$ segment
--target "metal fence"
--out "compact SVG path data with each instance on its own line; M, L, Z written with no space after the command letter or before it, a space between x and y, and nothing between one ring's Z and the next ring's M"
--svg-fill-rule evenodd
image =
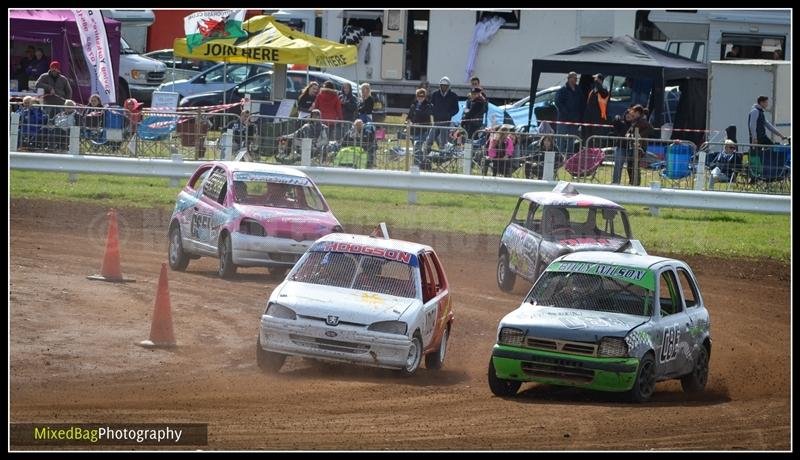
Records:
M416 170L446 173L638 186L648 187L656 183L665 188L704 190L720 190L786 194L790 192L791 166L789 146L738 144L739 159L731 167L723 162L724 144L707 133L708 140L699 150L694 143L686 141L596 135L583 139L577 135L518 132L506 125L479 129L470 137L459 125L438 126L340 121L255 115L243 117L232 108L198 108L176 111L145 111L133 113L122 108L45 106L36 105L20 110L20 104L11 103L9 150L13 151L195 160L244 158L250 161L280 164L408 171Z

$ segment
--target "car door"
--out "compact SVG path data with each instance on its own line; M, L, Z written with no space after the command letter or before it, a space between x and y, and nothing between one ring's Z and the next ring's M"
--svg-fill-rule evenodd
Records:
M429 348L434 337L439 310L439 306L447 291L443 286L430 252L425 251L419 254L422 290L423 308L421 326L421 330L423 345L423 350Z
M226 90L237 84L241 83L249 77L249 65L245 64L228 64L230 65L216 67L208 71L203 78L198 79L192 90L192 94L196 94L204 92L210 92Z
M199 209L198 202L202 194L203 187L212 170L212 164L198 169L190 179L185 187L178 196L176 205L177 217L181 232L182 242L186 251L192 253L197 252L195 241L192 231L193 214Z
M217 252L217 238L219 231L219 223L224 212L225 197L227 192L227 171L222 166L216 166L204 184L201 196L194 206L192 216L190 234L193 239L197 252L206 255L216 256Z
M539 246L541 242L541 216L539 204L522 198L518 202L517 208L506 232L508 236L506 246L509 252L509 267L516 273L532 281L535 275Z
M683 296L674 270L671 266L663 268L660 272L658 290L659 294L658 305L660 318L657 324L656 351L657 372L658 376L674 376L683 374L686 365L687 357L689 330L691 326L690 318L685 312Z
M676 267L676 272L683 296L685 305L685 312L688 318L689 326L685 340L689 343L692 357L696 356L696 350L703 345L709 326L708 317L708 313L705 307L695 278L688 268L680 265ZM681 370L684 374L691 371L694 360L688 358Z

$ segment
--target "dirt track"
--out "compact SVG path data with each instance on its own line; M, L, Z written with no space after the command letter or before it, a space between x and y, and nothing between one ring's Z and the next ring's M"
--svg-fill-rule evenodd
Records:
M645 449L789 449L790 430L790 267L770 261L690 258L712 317L713 346L709 390L700 398L688 399L676 381L660 383L652 403L634 406L613 395L534 384L523 385L523 393L515 399L494 398L486 383L486 369L499 318L516 307L529 286L519 281L513 295L500 293L494 281L497 238L395 232L394 237L417 238L436 247L446 267L457 311L445 369L437 372L423 369L412 379L401 379L388 371L339 365L322 365L292 357L278 376L261 374L254 361L259 316L276 282L262 269L243 269L235 281L217 279L215 259L194 260L186 273L169 272L172 310L179 349L150 351L133 344L148 337L160 264L166 261L166 226L170 211L123 209L120 213L123 273L137 283L113 284L89 281L85 276L99 271L105 245L105 209L62 202L13 200L11 204L11 422L208 422L210 449Z

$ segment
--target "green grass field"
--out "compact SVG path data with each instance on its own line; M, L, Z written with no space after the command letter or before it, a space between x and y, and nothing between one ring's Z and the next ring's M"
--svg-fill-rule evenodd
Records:
M780 215L672 209L662 208L659 217L652 217L648 210L639 206L628 206L633 232L650 252L668 252L685 255L702 254L726 257L763 257L790 262L790 215ZM342 225L359 225L372 226L384 220L390 227L436 231L450 231L478 234L499 235L509 220L517 200L511 197L423 192L417 192L417 205L408 205L408 192L390 190L332 186L321 186L322 191ZM81 201L116 207L173 207L179 188L170 188L168 179L81 174L76 182L70 183L67 174L12 170L10 188L12 199L26 198Z

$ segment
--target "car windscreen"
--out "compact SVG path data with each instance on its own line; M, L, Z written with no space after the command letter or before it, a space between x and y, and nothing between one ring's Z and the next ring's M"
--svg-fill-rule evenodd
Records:
M381 256L320 250L312 251L306 253L289 276L291 281L365 291L407 298L416 298L417 294L413 265L397 260L391 260Z
M653 291L639 284L616 277L574 272L562 272L548 271L542 275L526 298L526 302L536 305L548 306L552 307L647 316L651 316L654 299Z
M553 239L576 238L598 238L621 239L626 240L631 238L626 212L622 209L594 206L565 207L561 206L547 206L543 212L544 230L549 238Z
M317 211L328 211L327 206L319 192L310 180L304 177L300 177L277 174L250 172L234 172L234 201L240 204L281 208Z

